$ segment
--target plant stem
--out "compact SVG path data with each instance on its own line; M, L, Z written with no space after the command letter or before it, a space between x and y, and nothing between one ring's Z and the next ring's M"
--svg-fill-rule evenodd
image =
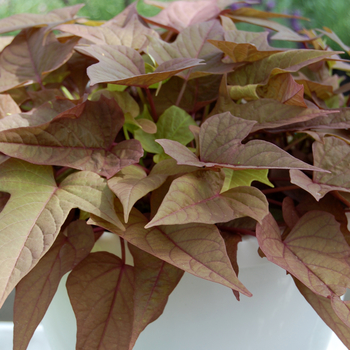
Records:
M256 236L255 232L245 229L240 228L236 228L228 227L220 225L217 225L218 229L224 231L235 233L237 233L245 235Z
M350 208L350 202L345 199L345 198L340 195L338 191L332 191L331 194L336 198L339 200L349 208Z
M175 105L176 106L178 107L180 103L182 98L187 85L187 79L186 79L183 84L177 99Z
M303 141L308 138L309 135L305 134L307 135L302 136L304 137L298 138L296 139L289 144L284 148L284 151L287 151L293 147L300 142Z
M261 192L265 194L276 193L285 191L294 190L300 189L300 187L295 185L290 185L292 186L286 186L277 188L262 190Z

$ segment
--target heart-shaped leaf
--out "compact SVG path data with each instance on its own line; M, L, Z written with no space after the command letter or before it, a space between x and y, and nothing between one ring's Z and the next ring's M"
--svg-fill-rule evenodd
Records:
M19 281L32 269L51 246L55 239L70 210L77 207L85 211L102 217L112 222L123 231L124 227L116 215L113 206L113 194L109 189L105 180L91 172L78 172L68 176L58 187L54 179L52 168L48 166L38 166L12 158L0 165L0 191L8 192L12 195L0 215L0 305L2 305L7 296Z
M334 294L342 296L350 285L350 268L348 263L348 259L350 255L350 248L345 240L338 223L330 213L319 211L308 211L296 224L286 238L282 241L279 227L271 214L267 215L262 222L257 224L256 234L261 249L269 260L285 269L318 295L328 297Z
M129 349L132 331L134 302L133 298L134 294L134 270L132 266L124 264L120 258L112 254L105 252L92 253L77 266L68 277L67 284L68 293L77 321L77 342L76 349L90 349L107 348L112 344L121 350L125 350Z
M25 350L36 328L41 321L58 287L61 278L89 254L95 242L93 230L85 221L73 221L57 238L53 245L37 264L20 282L16 288L14 311L14 350Z
M64 64L72 56L74 47L79 39L73 38L63 44L58 41L52 32L47 33L46 28L39 29L33 28L24 30L19 34L15 38L1 53L0 58L0 73L1 77L0 84L0 92L6 91L13 88L37 82L42 85L44 77L49 73L55 70ZM51 52L55 52L54 56Z

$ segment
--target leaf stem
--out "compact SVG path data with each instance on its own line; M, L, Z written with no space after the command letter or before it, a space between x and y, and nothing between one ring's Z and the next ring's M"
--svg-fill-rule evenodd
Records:
M126 129L125 125L123 125L123 130L124 136L126 140L130 140L130 136L129 136L127 128Z
M157 115L153 98L151 93L149 89L150 88L145 88L149 103L151 110L152 116L155 122L157 122L158 118Z
M300 142L303 141L309 137L309 135L307 134L302 137L296 139L289 144L284 148L284 151L287 151L293 147Z
M336 198L339 200L349 208L350 208L350 202L345 199L345 198L340 195L338 191L332 191L331 194Z
M121 258L124 265L126 262L126 254L125 241L122 237L118 237L120 238L121 250L122 256Z
M175 105L176 106L178 107L180 103L183 96L185 90L187 86L187 79L186 79L183 84L177 99ZM189 77L189 74L188 75Z

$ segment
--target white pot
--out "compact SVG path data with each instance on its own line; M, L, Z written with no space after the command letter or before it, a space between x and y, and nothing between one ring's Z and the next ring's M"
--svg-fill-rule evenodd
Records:
M164 312L159 319L149 325L141 334L133 350L293 350L297 349L310 350L327 350L332 333L298 291L291 277L282 269L257 255L257 240L251 236L239 244L238 261L240 268L239 279L254 295L250 298L241 295L241 302L236 300L231 290L226 287L198 278L186 273L170 297ZM74 350L76 326L74 315L71 309L64 284L66 279L64 279L42 322L53 350ZM104 235L107 240L114 236Z

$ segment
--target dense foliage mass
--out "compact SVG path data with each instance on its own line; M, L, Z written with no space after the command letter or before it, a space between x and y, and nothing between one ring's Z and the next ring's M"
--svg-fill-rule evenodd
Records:
M67 288L78 325L77 349L117 348L131 350L141 331L162 313L168 297L185 272L232 288L236 296L252 294L239 280L236 254L242 234L256 236L262 257L282 267L293 277L300 292L346 345L350 346L350 304L340 298L350 286L350 233L348 229L348 213L350 206L350 111L345 93L349 87L340 85L341 79L333 73L334 69L350 71L350 65L327 47L320 35L333 39L349 51L331 29L296 32L272 20L284 16L248 8L228 9L234 0L204 1L149 2L164 8L159 14L150 18L139 16L134 5L103 24L75 17L81 6L68 7L42 15L16 15L0 21L0 33L21 30L14 38L1 38L0 77L0 304L16 286L14 350L25 349L53 297L62 276L70 271ZM121 257L105 252L90 252L105 229L121 237ZM247 32L236 29L235 22L246 22L267 28L275 32ZM280 49L270 45L272 39L297 42L305 45L303 49ZM133 267L125 263L126 243L134 259Z

